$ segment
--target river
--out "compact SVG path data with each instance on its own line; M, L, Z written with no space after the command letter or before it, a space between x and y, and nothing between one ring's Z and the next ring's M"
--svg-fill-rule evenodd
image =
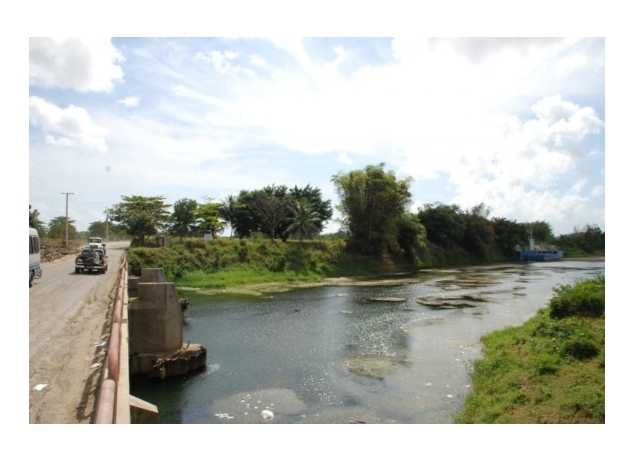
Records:
M605 263L601 260L514 264L421 273L392 285L327 286L297 289L258 297L210 296L180 292L180 297L189 297L191 304L185 315L184 340L204 345L208 350L207 369L185 377L163 381L132 377L130 393L158 406L160 423L190 424L195 423L239 424L252 423L451 423L470 390L470 371L473 361L480 356L480 337L494 330L520 325L548 303L555 286L605 273ZM264 409L274 414L270 420L261 416ZM428 299L438 299L438 306L426 305Z

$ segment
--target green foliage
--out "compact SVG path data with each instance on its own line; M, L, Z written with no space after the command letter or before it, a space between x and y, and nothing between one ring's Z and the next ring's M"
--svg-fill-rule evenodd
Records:
M175 242L172 247L160 248L135 247L130 249L128 258L131 275L139 275L141 268L163 268L167 277L180 285L196 285L203 280L202 287L212 287L222 285L225 278L233 284L242 284L252 279L257 282L297 279L317 279L328 276L354 276L397 272L409 265L393 264L388 265L375 258L347 252L345 248L345 241L339 239L308 241L293 243L277 242L271 239L252 241L222 238L207 242L202 239L187 238L182 241Z
M553 318L551 307L539 311L535 316L520 327L512 327L491 333L482 338L483 346L483 357L474 363L472 379L473 392L467 396L462 411L456 417L456 422L463 423L604 423L605 419L605 375L604 366L605 336L604 317L568 315L563 318ZM593 294L588 284L592 284L597 288L604 287L604 276L564 288L557 288L554 300L559 296Z
M243 190L236 196L231 195L226 198L220 212L221 217L227 221L236 233L239 238L250 237L261 233L266 237L271 239L280 238L285 242L294 231L288 229L293 221L288 219L291 214L289 208L299 203L307 205L317 215L312 222L316 232L320 232L332 215L331 201L322 199L320 188L314 188L308 185L302 188L296 186L289 188L284 185L269 185L260 190L249 191Z
M530 223L523 223L524 228L527 232L532 233L533 238L536 243L552 243L554 240L554 236L550 224L545 221L538 221Z
M403 213L397 221L397 243L399 248L410 262L417 266L420 266L427 250L427 239L425 227L421 224L417 215L410 213Z
M75 239L79 237L77 229L74 225L75 221L70 219L69 220L66 227L66 216L59 216L49 221L47 231L47 236L53 239L64 239L66 236L66 230L69 239Z
M348 243L351 249L356 252L370 254L382 254L393 248L397 243L397 221L405 211L411 199L409 188L411 182L410 178L399 180L392 171L385 171L383 163L376 166L370 165L363 170L355 170L346 174L340 173L333 176L332 180L340 201L338 208L345 217L343 222L349 233Z
M605 291L604 276L597 280L588 280L582 281L574 285L563 285L555 288L556 295L550 301L551 317L556 318L561 318L569 316L588 317L597 317L604 316L605 306Z
M178 280L183 277L185 273L196 270L201 268L201 265L196 257L190 252L185 249L175 248L160 248L139 247L129 249L128 254L128 260L129 274L139 276L142 268L162 268L168 280L173 281Z
M287 223L288 211L288 206L284 197L271 193L276 190L264 189L266 190L255 194L252 202L248 205L254 215L257 219L260 226L261 231L271 239L275 239L283 229Z
M181 239L193 234L197 230L198 216L198 204L195 200L184 198L183 199L176 201L173 206L173 212L171 213L170 220L169 232L173 235L177 236Z
M565 356L569 356L579 360L590 359L598 355L600 351L597 345L593 341L586 337L579 337L577 338L566 342L562 348L562 354Z
M29 205L29 227L36 229L40 238L42 238L46 235L47 231L45 224L39 219L40 214L38 210L36 209L33 210L31 205Z
M234 230L234 226L236 221L236 213L238 202L238 198L233 195L228 195L221 203L218 212L218 216L230 225L231 229L230 236L231 237Z
M517 260L518 254L515 247L521 247L528 243L528 233L524 225L502 218L492 218L492 224L496 238L497 249L503 257L508 260Z
M161 196L155 197L134 196L122 196L123 201L106 210L107 214L111 220L118 223L125 231L129 235L135 238L139 245L145 245L147 237L154 235L163 230L167 225L170 218L170 213L166 210L171 206L164 203L164 197Z
M575 228L574 232L569 234L561 235L556 239L556 244L564 251L564 255L569 256L582 256L588 254L604 253L605 247L605 233L596 225L588 225L581 229Z
M443 247L450 247L454 245L462 245L466 228L466 222L465 217L458 205L445 205L439 204L427 204L419 210L419 218L421 223L425 226L428 240L431 242Z
M290 235L293 234L298 235L300 243L304 237L311 237L318 232L318 224L321 220L319 213L314 210L313 206L308 203L304 198L300 200L295 200L288 208L290 211L290 215L286 219L289 224L284 234Z
M197 226L197 230L199 234L209 233L214 237L223 232L226 223L220 219L219 214L221 210L222 204L221 202L212 202L208 201L205 203L198 205L196 213Z
M557 355L543 353L536 356L532 363L535 376L536 375L540 375L556 374L561 366L561 361Z
M482 204L475 207L469 212L465 214L465 222L466 227L462 244L467 251L476 259L485 260L492 257L492 253L496 251L496 235L492 223L481 213L489 213L489 209L485 208Z

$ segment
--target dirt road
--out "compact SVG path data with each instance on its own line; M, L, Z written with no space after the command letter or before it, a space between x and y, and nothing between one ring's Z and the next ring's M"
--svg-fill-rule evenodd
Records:
M94 419L96 388L104 361L106 346L95 346L101 340L108 342L108 331L110 326L114 294L119 272L120 260L128 242L116 242L107 244L109 266L106 274L74 274L74 255L42 264L43 276L35 281L29 291L29 423L91 423Z

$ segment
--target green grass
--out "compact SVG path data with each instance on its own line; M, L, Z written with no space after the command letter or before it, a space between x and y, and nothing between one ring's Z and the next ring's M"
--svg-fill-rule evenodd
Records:
M476 361L472 373L472 393L466 398L463 409L454 420L459 423L605 423L605 353L604 276L593 280L583 281L573 286L557 289L549 307L538 311L537 315L521 326L494 332L483 337L483 358ZM590 305L595 306L596 290L602 290L602 308L600 313L588 312L582 297L591 296ZM558 318L559 312L553 314L553 303L566 310L563 318Z
M274 272L267 270L258 271L253 269L234 268L215 272L191 271L184 274L180 279L176 281L176 286L198 288L223 288L241 285L276 282L315 281L321 279L321 276L313 272L297 273L291 271L279 272Z
M169 281L175 282L177 286L204 288L220 288L254 283L277 282L313 281L328 277L346 276L351 277L376 275L415 270L412 265L395 258L384 258L353 254L346 251L344 240L338 239L318 240L301 242L295 241L286 242L267 240L218 239L208 243L201 239L188 239L181 243L177 241L173 246L164 248L140 247L130 248L128 256L130 275L140 275L141 268L162 268Z

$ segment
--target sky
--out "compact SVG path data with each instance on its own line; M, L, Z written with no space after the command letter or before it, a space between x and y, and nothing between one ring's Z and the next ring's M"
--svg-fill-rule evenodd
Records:
M219 201L228 195L273 185L320 187L324 198L338 204L331 176L382 163L400 178L411 177L412 212L429 203L457 204L464 210L484 202L491 215L521 222L548 221L556 235L569 233L590 223L605 229L605 38L422 38L418 37L324 38L196 38L62 38L30 37L29 46L29 201L45 223L66 212L79 230L86 230L91 222L105 220L104 209L122 201L121 195L162 196L169 205L183 198ZM337 231L341 224L333 220L324 232Z

